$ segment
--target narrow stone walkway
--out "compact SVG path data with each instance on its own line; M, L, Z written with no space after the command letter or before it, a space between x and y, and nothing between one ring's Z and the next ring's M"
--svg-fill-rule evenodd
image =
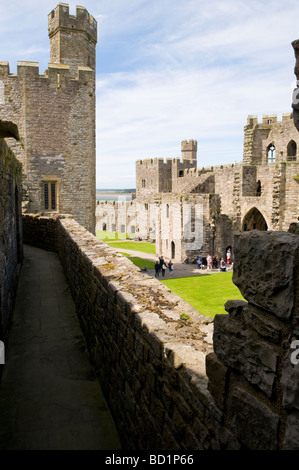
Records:
M5 362L0 391L0 450L121 450L117 432L98 383L91 368L73 302L58 256L52 253L25 245L24 250L25 256L20 278L9 343L5 355Z

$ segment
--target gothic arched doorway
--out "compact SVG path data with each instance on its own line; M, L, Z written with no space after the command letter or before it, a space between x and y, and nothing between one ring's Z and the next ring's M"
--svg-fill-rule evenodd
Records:
M243 231L247 231L256 229L257 230L266 231L268 228L266 221L264 217L260 211L255 207L254 207L248 211L243 220L242 229Z

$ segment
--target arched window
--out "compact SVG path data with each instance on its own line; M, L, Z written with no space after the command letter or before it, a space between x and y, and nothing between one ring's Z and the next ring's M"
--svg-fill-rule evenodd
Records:
M275 146L272 144L270 144L267 149L267 163L271 163L275 162Z
M287 148L287 160L290 161L296 161L297 147L297 145L295 141L293 140L291 140L288 145Z
M184 172L185 171L181 170L179 171L179 175L177 176L182 177L184 176Z
M166 207L166 218L169 218L169 204L167 204Z

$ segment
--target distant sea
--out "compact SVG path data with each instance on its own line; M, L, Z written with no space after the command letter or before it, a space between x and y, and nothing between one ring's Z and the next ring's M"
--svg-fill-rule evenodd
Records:
M122 190L113 189L103 190L97 189L96 192L96 200L109 201L118 201L116 200L128 201L132 200L132 193L135 193L136 190L133 188L134 189Z

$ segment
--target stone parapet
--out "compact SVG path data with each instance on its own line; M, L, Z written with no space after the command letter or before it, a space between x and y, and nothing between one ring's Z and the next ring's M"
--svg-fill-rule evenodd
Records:
M299 264L299 238L296 226L292 226L289 232L246 232L236 237L235 244L233 280L246 300L229 300L225 306L228 315L216 315L214 321L202 315L171 292L156 279L144 275L130 261L96 238L73 220L67 217L54 220L27 216L26 231L31 219L32 227L40 223L43 231L48 222L49 236L58 252L70 286L91 360L101 384L126 449L165 450L227 449L234 450L265 450L298 449L298 395L299 373L295 339L299 336L298 306ZM182 312L190 317L183 321Z

